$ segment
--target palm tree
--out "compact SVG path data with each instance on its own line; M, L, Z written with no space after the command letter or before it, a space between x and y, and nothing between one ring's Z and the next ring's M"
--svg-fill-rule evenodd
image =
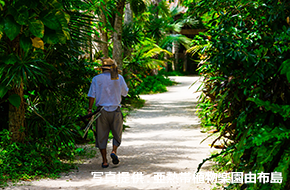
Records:
M179 4L177 0L175 2L170 4L165 1L161 1L157 4L149 6L149 11L154 14L150 14L148 20L151 22L147 22L146 27L148 37L153 37L157 42L160 47L170 50L171 52L175 54L175 64L172 64L173 70L175 70L178 59L177 54L178 56L178 48L179 44L183 45L187 50L192 41L184 35L178 34L181 30L183 26L188 25L193 25L197 23L196 19L190 18L183 18L182 15L187 9ZM176 17L181 17L178 19L173 19Z
M122 30L123 18L125 3L127 1L123 0L117 0L116 4L116 8L117 12L115 15L114 28L115 31L113 33L113 58L117 63L120 70L122 70L122 63L123 59L122 55L123 51L122 44Z

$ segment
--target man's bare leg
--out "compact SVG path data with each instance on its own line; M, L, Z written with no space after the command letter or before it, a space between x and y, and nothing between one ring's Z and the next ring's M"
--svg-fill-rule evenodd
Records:
M111 155L110 155L112 159L113 164L115 164L115 165L119 163L119 160L116 154L117 154L117 150L118 146L114 145L113 144L113 149Z
M106 166L108 165L107 157L106 154L107 154L106 149L100 149L100 150L102 157L103 161L103 165Z
M118 146L114 145L113 144L113 148L112 153L117 154L117 150Z

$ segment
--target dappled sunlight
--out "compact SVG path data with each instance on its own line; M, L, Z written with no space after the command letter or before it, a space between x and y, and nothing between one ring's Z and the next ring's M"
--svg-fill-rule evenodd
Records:
M194 116L193 118L189 117L181 117L175 116L171 115L173 116L163 116L165 117L152 116L152 118L140 118L136 119L131 123L135 123L143 125L148 125L163 124L167 124L166 128L167 127L170 126L170 123L174 123L180 125L184 124L191 123L190 120L194 120ZM197 121L195 121L194 124L199 122ZM130 126L130 123L126 123L129 124Z
M141 95L146 101L144 108L133 111L126 119L126 123L129 127L124 131L121 145L118 149L118 155L121 163L115 167L111 162L110 157L108 157L110 166L107 168L101 168L101 158L99 157L90 159L79 165L79 169L64 175L62 178L55 180L42 180L33 184L44 189L48 182L50 187L56 189L59 187L81 189L85 182L86 189L140 189L158 189L158 190L175 188L176 189L191 189L208 188L210 184L178 183L154 183L154 176L159 172L168 173L172 172L179 173L194 173L197 169L199 163L210 155L210 149L207 141L204 143L200 143L207 135L200 132L200 120L195 114L197 102L196 95L192 93L201 84L195 84L190 90L189 87L197 77L175 77L175 80L181 84L168 88L169 92L151 95ZM105 183L105 175L102 176L103 183L97 184L96 178L95 180L90 172L112 172L116 174L126 172L132 175L137 172L142 173L142 183L109 183ZM112 147L112 142L109 142L107 152L109 154ZM208 162L204 167L210 168ZM100 155L98 151L97 155Z

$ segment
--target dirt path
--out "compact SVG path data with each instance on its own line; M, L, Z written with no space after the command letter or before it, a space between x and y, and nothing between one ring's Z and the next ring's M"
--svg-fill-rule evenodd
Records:
M126 124L130 126L123 134L123 141L118 151L121 163L115 168L110 161L110 167L105 169L101 168L101 158L95 158L88 160L80 166L78 171L71 172L56 180L48 179L44 179L36 181L24 186L7 188L8 189L97 189L103 190L116 189L129 190L154 189L158 190L177 189L187 190L192 189L210 189L210 185L203 183L196 183L191 179L199 164L203 159L208 157L210 153L209 142L200 143L207 135L200 132L199 125L199 120L195 114L198 94L193 94L200 84L199 82L189 89L189 86L199 77L172 77L179 85L168 88L168 92L154 95L143 95L142 98L146 100L145 106L131 114L127 119ZM98 178L101 173L95 173L95 179L91 172L103 172L102 177ZM210 168L206 163L202 170ZM111 149L111 142L108 145L108 153Z

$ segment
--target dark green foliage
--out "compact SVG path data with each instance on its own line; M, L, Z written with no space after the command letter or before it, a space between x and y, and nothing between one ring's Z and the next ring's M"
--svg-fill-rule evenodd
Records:
M60 161L58 156L60 152L64 153L74 154L66 148L73 149L75 144L71 143L67 144L62 144L59 146L43 146L45 142L41 140L38 142L28 142L25 144L14 142L12 144L9 135L9 131L3 130L0 134L0 186L3 186L8 179L13 181L20 180L28 180L34 178L38 176L57 177L59 172L65 171L70 169L74 166L70 164L65 164Z
M136 89L137 92L141 94L155 93L166 92L167 90L166 86L170 86L174 84L175 83L168 78L164 76L159 74L159 75L140 77L142 81L138 87Z
M229 185L229 189L289 189L289 161L290 105L289 61L290 57L290 29L289 25L290 5L289 1L274 1L270 0L252 1L237 0L229 1L219 1L209 0L196 3L196 9L200 16L208 17L208 30L197 38L199 46L203 46L201 53L203 57L203 62L198 70L204 77L203 95L201 101L199 114L202 119L202 125L211 128L216 128L221 134L213 143L223 139L226 147L228 147L226 154L231 155L232 160L229 160L233 171L244 172L266 172L270 173L275 171L283 173L283 184L260 183L239 185L235 184Z
M135 23L131 23L127 25L125 25L123 26L122 39L123 46L126 48L132 48L132 46L137 44L141 42L140 41L144 39L144 34L142 33L142 29Z
M81 138L78 125L75 121L78 114L87 114L88 103L86 97L91 79L97 74L93 68L97 63L89 63L81 57L87 52L88 44L91 40L90 22L93 18L90 13L83 10L90 10L91 3L87 1L36 1L5 1L5 6L1 7L0 30L0 100L1 108L8 112L6 104L8 101L17 108L20 104L18 95L8 95L8 90L24 82L23 96L25 108L25 124L22 128L27 136L23 144L12 142L7 131L3 129L7 125L3 125L1 139L0 152L0 169L1 183L7 180L26 179L44 175L48 176L57 174L69 166L60 161L61 159L69 161L74 159L75 143L80 142ZM1 115L1 122L5 123L8 119L8 115ZM17 29L21 24L21 31Z

